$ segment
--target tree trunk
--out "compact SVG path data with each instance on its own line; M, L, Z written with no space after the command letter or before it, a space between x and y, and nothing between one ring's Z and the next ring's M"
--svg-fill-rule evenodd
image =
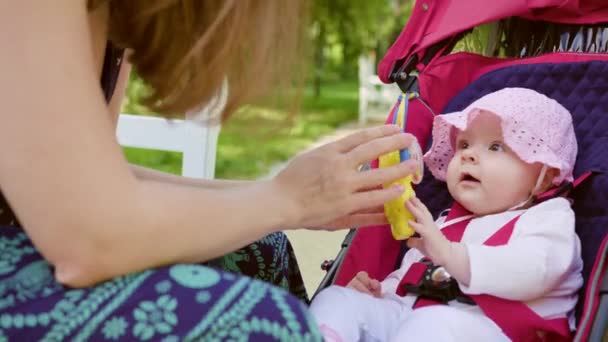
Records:
M315 43L315 65L314 70L315 70L313 86L314 86L314 95L318 98L321 94L322 78L324 63L324 51L323 51L325 44L325 33L326 29L323 21L319 21L319 31Z

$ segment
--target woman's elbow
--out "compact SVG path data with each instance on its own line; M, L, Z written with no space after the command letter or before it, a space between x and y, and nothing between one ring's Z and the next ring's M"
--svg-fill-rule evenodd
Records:
M71 288L81 288L93 286L99 282L102 277L93 273L96 271L92 271L83 267L77 262L63 262L55 264L55 278L58 283Z
M110 254L93 250L88 251L76 251L50 261L54 265L56 281L65 286L76 288L89 287L111 278L117 275L112 273L113 267L109 267L113 262Z
M77 288L91 286L115 276L112 265L116 264L116 254L109 248L104 247L111 243L104 241L105 237L100 234L78 234L78 236L72 236L64 241L60 246L56 244L50 248L46 248L47 253L41 248L47 259L54 266L56 281L66 286Z

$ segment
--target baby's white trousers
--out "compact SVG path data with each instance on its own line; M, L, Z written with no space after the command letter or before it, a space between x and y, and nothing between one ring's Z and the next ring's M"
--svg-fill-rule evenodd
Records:
M332 286L318 293L310 307L312 313L320 327L326 341L344 342L357 341L432 341L436 342L461 341L473 342L478 341L511 341L495 323L478 310L467 310L447 305L435 305L415 309L411 309L411 301L396 295L386 295L382 298L377 298L346 287Z

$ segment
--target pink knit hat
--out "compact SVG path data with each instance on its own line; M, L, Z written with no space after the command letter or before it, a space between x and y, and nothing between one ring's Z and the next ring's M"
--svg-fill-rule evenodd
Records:
M434 118L432 134L433 140L431 148L424 156L424 160L433 175L440 180L445 180L448 163L454 154L451 138L451 134L455 128L461 131L466 129L468 124L483 110L491 112L500 118L504 142L519 158L528 163L538 162L560 171L553 183L558 186L564 180L573 181L573 170L577 152L577 144L570 112L556 101L544 95L530 89L522 88L505 88L483 96L474 102L462 111L439 115Z

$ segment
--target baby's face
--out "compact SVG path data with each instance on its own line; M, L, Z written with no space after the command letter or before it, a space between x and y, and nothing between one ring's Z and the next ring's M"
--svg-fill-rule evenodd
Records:
M474 118L465 131L458 132L454 145L455 154L448 166L446 179L449 191L453 198L470 211L478 215L485 215L504 211L528 199L540 173L542 165L538 163L532 164L525 163L511 150L504 143L499 118L492 113L483 111Z

